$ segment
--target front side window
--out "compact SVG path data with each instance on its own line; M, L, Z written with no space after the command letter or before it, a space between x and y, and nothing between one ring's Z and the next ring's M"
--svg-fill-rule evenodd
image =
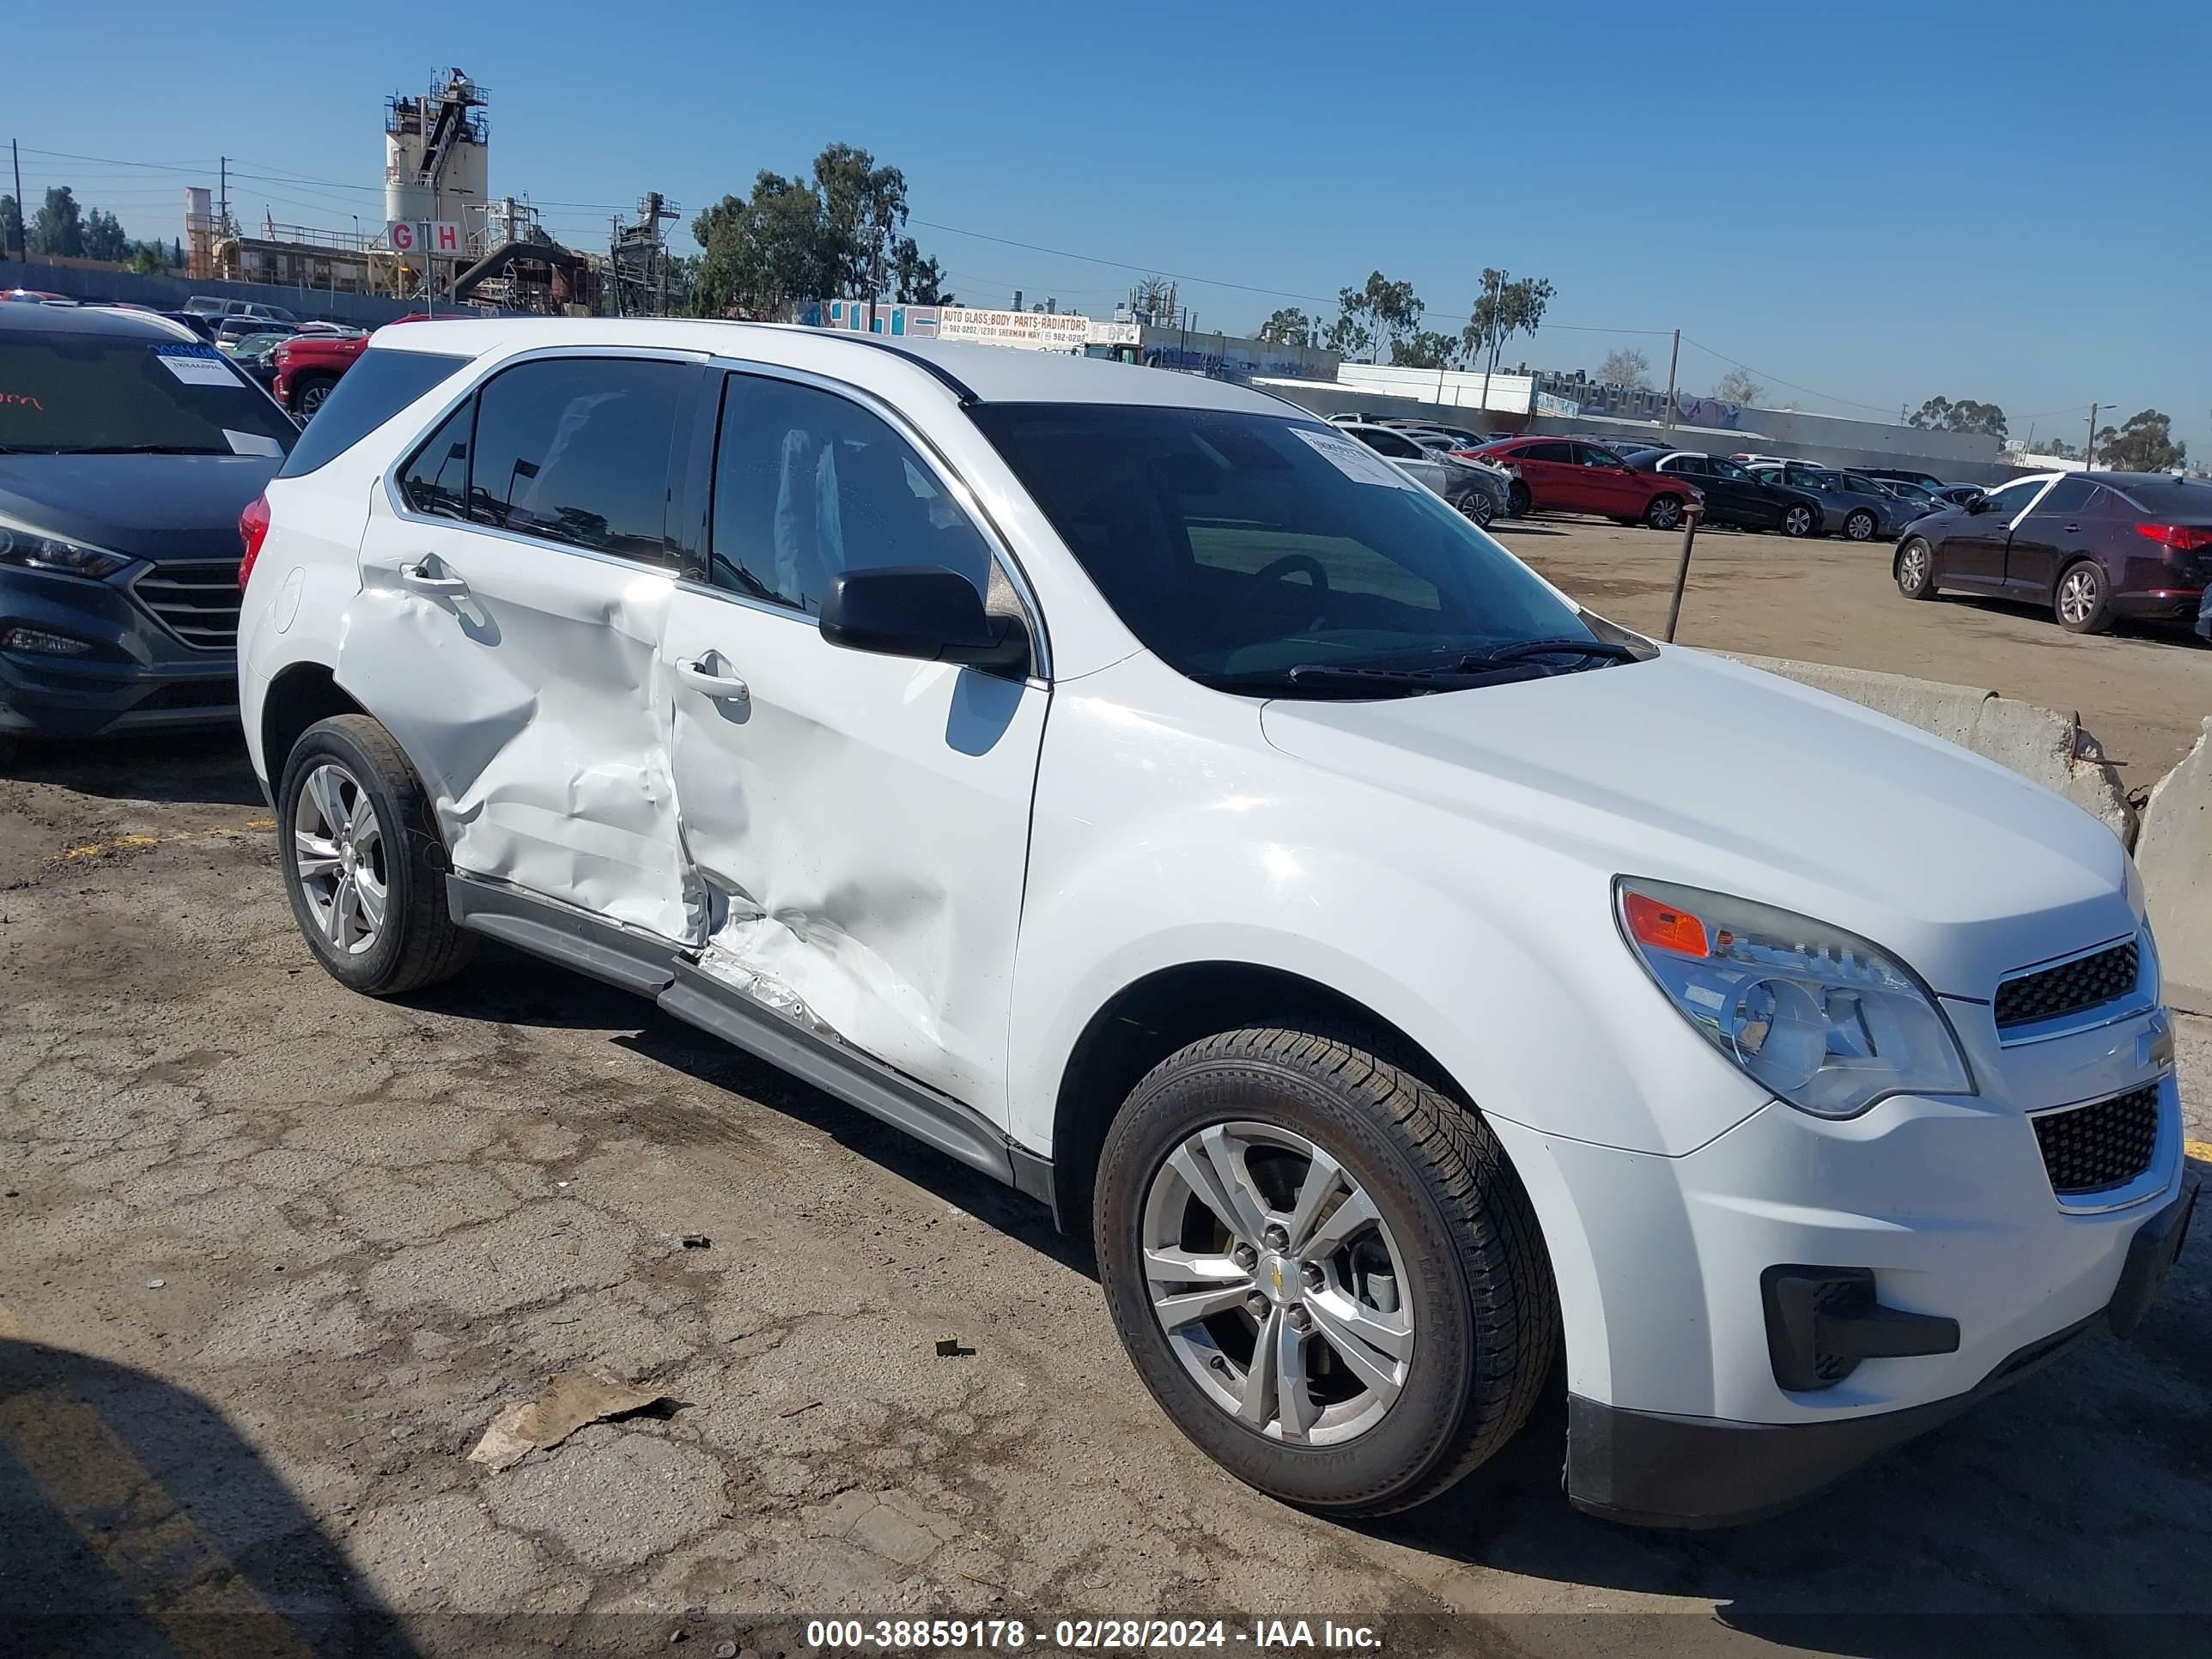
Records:
M680 415L696 387L696 370L682 363L613 358L572 358L529 362L495 375L480 391L467 483L468 516L473 522L659 566L674 562L666 535L672 452Z
M1625 654L1620 634L1582 613L1431 492L1327 428L1264 414L1148 406L984 404L969 411L1119 617L1143 644L1182 673L1220 689L1262 696L1376 697L1453 689L1483 673L1469 665L1537 641L1571 642L1563 656L1513 659L1515 676L1595 665Z
M732 373L726 380L717 443L709 559L704 576L714 586L817 616L832 578L849 569L924 564L949 568L968 579L988 602L992 565L988 544L913 448L880 417L851 400L820 388L761 376Z
M1377 453L1393 459L1419 459L1423 454L1420 447L1412 441L1395 434L1371 428L1355 429L1354 435Z
M1577 446L1578 462L1587 467L1620 468L1625 465L1618 456L1611 451L1596 446L1588 444Z
M212 347L196 342L103 333L10 331L0 337L0 453L145 453L280 457L289 452L300 431L266 395Z
M1996 518L2008 520L2024 511L2043 489L2047 480L2035 479L2014 482L1987 493L1988 513Z

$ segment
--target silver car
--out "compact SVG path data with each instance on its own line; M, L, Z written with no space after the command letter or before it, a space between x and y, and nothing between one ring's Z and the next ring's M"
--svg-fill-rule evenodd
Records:
M1338 422L1338 428L1390 460L1478 524L1486 526L1506 513L1511 480L1502 469L1484 461L1460 459L1449 453L1455 441L1443 434L1426 434L1376 424Z
M1821 467L1801 461L1767 461L1746 468L1755 477L1767 483L1784 485L1812 495L1822 505L1822 531L1856 541L1894 540L1923 509L1883 490L1872 478L1844 470Z

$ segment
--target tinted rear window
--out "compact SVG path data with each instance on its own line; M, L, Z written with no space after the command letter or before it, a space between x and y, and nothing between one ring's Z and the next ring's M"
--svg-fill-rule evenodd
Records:
M373 348L363 354L343 377L299 438L278 477L297 477L319 469L470 362L465 356Z
M2138 482L2131 480L2118 485L2120 491L2153 517L2181 520L2212 519L2212 483L2179 479L2166 481Z

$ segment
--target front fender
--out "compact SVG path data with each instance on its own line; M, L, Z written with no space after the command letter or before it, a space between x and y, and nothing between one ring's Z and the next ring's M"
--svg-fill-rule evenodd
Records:
M1145 656L1056 692L1040 772L1010 1030L1011 1131L1023 1145L1048 1151L1061 1084L1080 1036L1120 991L1163 968L1230 961L1299 975L1355 1000L1426 1049L1481 1111L1550 1133L1671 1157L1693 1149L1759 1109L1766 1096L1716 1056L1656 991L1613 931L1609 868L1322 769L1266 744L1254 703L1203 690Z

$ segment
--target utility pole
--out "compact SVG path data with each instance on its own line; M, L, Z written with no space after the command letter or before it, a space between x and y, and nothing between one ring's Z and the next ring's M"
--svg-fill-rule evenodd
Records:
M15 197L17 205L18 225L17 229L17 254L20 258L27 261L27 231L28 209L24 198L20 165L20 152L16 140L11 138L11 154L14 167Z
M1674 330L1666 399L1662 410L1662 432L1671 436L1675 421L1675 397L1680 331L1679 328Z
M219 157L219 206L217 222L218 226L227 230L229 223L228 200L227 156Z
M2089 415L2087 437L2083 453L2085 470L2094 465L2094 447L2097 428L2097 420L2100 405L2093 401Z
M619 216L611 217L609 276L613 293L613 315L618 318L623 315L619 261L619 240L620 223Z

